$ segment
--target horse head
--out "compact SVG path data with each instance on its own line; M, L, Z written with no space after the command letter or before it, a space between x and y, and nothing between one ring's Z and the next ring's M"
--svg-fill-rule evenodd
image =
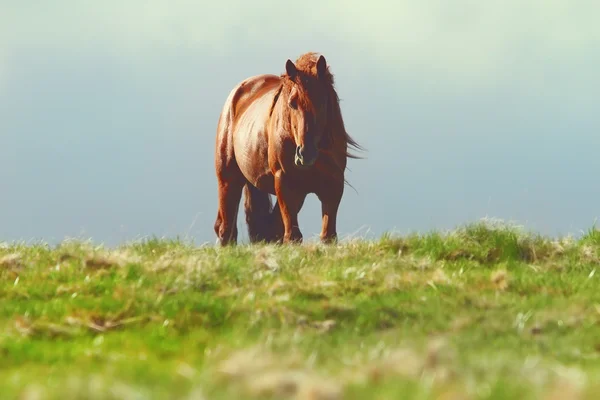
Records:
M294 162L297 167L302 168L311 167L317 160L320 150L328 144L330 133L327 128L328 116L328 106L332 77L328 70L325 57L321 55L316 62L311 58L301 58L295 63L288 59L285 66L286 74L284 83L285 93L287 121L296 146Z

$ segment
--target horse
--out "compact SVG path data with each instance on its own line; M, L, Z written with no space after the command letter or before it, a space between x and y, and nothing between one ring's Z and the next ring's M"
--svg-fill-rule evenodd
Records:
M361 146L346 132L332 73L324 56L309 52L299 56L295 63L288 59L285 64L285 72L280 75L266 74L252 76L240 82L230 91L218 119L215 150L215 169L218 186L218 209L214 230L221 246L237 243L237 216L243 191L245 196L246 221L251 242L302 243L303 237L298 225L298 215L308 194L315 193L321 203L322 215L321 243L333 243L337 241L336 220L346 181L345 174L348 158L360 158L349 149L362 150ZM276 205L271 204L270 195L276 195Z

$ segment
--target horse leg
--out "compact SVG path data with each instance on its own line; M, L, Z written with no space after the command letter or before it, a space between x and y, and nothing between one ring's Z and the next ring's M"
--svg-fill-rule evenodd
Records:
M220 232L223 220L222 219L220 210L218 210L216 220L214 224L214 231L217 235L218 238L219 236L219 232Z
M244 205L249 236L251 243L264 242L268 243L281 242L284 234L284 227L282 219L281 212L278 202L272 203L268 193L260 191L259 189L247 182L244 188L244 192L245 200Z
M219 240L221 246L225 246L229 244L236 244L238 235L237 224L237 220L239 205L241 198L244 183L240 178L229 181L219 178L218 189L218 198L219 207L217 217L214 228Z
M272 241L271 224L271 213L273 206L269 194L260 190L248 182L244 187L244 198L245 196L244 206L249 237L251 243L263 242L268 242Z
M271 213L269 221L269 225L270 241L273 242L278 242L278 243L282 242L284 234L284 226L282 218L281 210L278 202L276 202Z
M337 242L337 230L336 225L337 215L344 189L344 182L333 181L324 186L318 195L321 202L322 210L322 229L320 235L321 243L329 244Z
M298 214L307 194L298 193L294 191L292 186L282 170L278 170L275 175L275 190L284 228L283 243L302 243L303 237L298 225Z

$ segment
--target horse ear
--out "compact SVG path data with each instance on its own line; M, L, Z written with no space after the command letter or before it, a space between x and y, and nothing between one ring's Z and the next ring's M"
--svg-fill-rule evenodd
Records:
M317 73L319 78L323 78L326 76L327 68L327 63L325 58L322 54L318 59L317 64Z
M298 73L298 71L295 65L292 61L288 59L286 62L285 68L288 75L291 79L295 79Z

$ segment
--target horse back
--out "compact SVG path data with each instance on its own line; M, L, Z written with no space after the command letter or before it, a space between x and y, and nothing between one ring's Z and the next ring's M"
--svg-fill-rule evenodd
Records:
M263 74L251 77L244 80L234 87L225 103L220 118L217 133L217 168L223 170L230 166L235 170L239 170L249 182L260 188L272 186L268 164L268 123L273 104L281 84L281 77L274 75Z
M254 122L258 119L267 118L270 110L268 105L270 97L272 99L282 80L279 76L268 74L263 74L250 77L237 84L230 92L224 104L219 118L217 132L217 148L226 161L233 159L233 140L234 132L246 124ZM271 91L273 96L268 96ZM247 113L250 108L251 112Z
M234 89L230 98L230 102L229 106L231 111L231 116L234 122L242 116L252 105L265 100L265 96L270 97L273 96L268 96L270 92L274 92L280 85L281 79L279 76L267 74L263 74L248 78L238 84Z

